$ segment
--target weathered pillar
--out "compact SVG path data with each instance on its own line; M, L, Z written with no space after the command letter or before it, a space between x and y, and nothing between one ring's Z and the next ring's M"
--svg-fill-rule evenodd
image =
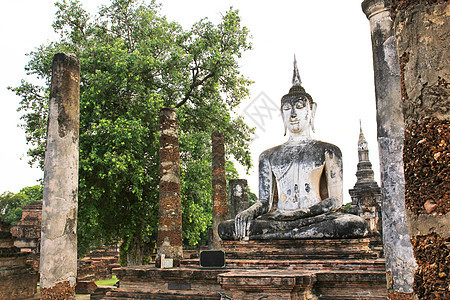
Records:
M400 58L400 68L405 126L405 146L403 155L405 170L406 194L405 199L410 232L414 252L418 266L414 280L414 294L420 299L450 299L450 276L448 267L450 254L450 145L450 50L450 6L449 1L393 1L393 16L395 16L395 29L398 53Z
M222 133L218 131L212 132L212 178L213 200L213 210L212 239L212 245L208 245L213 249L222 249L221 240L218 234L218 225L228 217L228 207L226 183L225 162L225 153L224 138Z
M160 112L160 149L159 153L160 165L159 206L159 221L157 243L157 250L156 267L164 267L164 262L166 259L173 260L172 267L178 267L183 256L182 241L182 216L180 182L180 157L176 111L172 108L163 108Z
M77 273L77 240L78 176L79 152L79 102L80 64L78 58L72 54L59 53L54 56L52 68L52 78L50 95L47 134L47 141L44 165L44 173L43 196L41 245L40 260L40 283L41 299L74 299Z
M242 211L248 208L249 206L248 188L248 184L246 179L229 179L229 214L228 219L234 219L237 214Z
M364 0L362 4L362 8L370 22L372 40L377 116L377 131L380 159L382 198L382 211L383 239L386 262L388 292L391 299L398 297L412 297L412 288L416 266L409 235L405 207L405 188L403 164L403 151L404 129L401 100L400 75L395 39L393 31L393 24L390 18L389 1L385 0Z

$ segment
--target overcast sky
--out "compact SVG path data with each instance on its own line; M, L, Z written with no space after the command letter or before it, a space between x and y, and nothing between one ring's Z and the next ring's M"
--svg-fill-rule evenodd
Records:
M376 139L376 118L372 58L369 24L361 9L361 0L337 1L333 0L319 1L298 0L294 1L216 1L196 0L192 1L169 0L161 2L163 14L187 28L194 22L205 17L217 23L224 12L232 6L239 9L243 24L249 28L252 38L253 50L246 53L240 61L242 73L254 81L250 98L241 105L240 113L244 115L249 125L257 128L256 137L251 146L254 167L248 176L241 167L242 178L247 178L253 191L257 192L257 163L259 154L264 150L284 142L287 138L283 136L283 125L277 109L281 98L291 88L293 56L296 54L303 86L318 104L314 138L334 144L342 149L344 160L344 202L350 201L348 190L356 183L357 145L360 118L369 145L370 157L375 173L375 178L379 183L378 150ZM0 49L0 127L1 152L0 159L0 193L7 191L17 192L23 187L35 184L43 175L39 169L28 167L27 147L23 130L18 127L20 115L16 110L20 99L5 88L9 86L17 86L25 76L24 67L27 61L26 54L42 44L55 38L51 25L55 14L54 0L16 0L3 2L0 14L0 34L2 42ZM104 0L81 0L87 10L94 14L98 5L110 3Z

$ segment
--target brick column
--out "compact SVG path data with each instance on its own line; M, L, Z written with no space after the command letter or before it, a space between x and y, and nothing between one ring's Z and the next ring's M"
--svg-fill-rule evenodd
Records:
M405 129L405 139L404 158L406 190L405 199L411 239L418 266L414 280L413 290L418 299L450 299L450 276L448 267L450 254L450 166L450 50L450 5L448 1L409 1L393 1L393 16L395 16L395 31L399 56Z
M156 266L161 268L161 260L163 254L165 258L173 259L173 266L178 267L183 256L182 241L182 214L180 193L180 158L176 111L172 108L163 108L160 112L160 149L159 153L160 165L159 210L159 221L157 243L157 251Z
M237 214L242 211L248 208L249 206L248 188L248 184L246 179L229 179L229 214L228 219L234 219Z
M223 222L228 216L228 206L226 184L225 161L225 155L224 138L222 132L215 131L212 135L212 178L213 200L213 206L212 245L209 247L213 249L218 249L222 248L221 241L217 230L219 223Z
M43 195L41 244L40 259L40 281L41 299L74 299L77 273L77 240L76 231L77 227L79 142L79 94L80 64L78 58L71 54L58 53L54 56L52 68L52 78L50 95L47 134L47 144L45 153Z
M404 129L401 100L400 75L395 39L393 31L393 24L390 18L389 1L383 0L366 0L362 2L363 10L370 22L373 55L377 116L377 131L380 159L382 198L382 217L384 252L385 250L388 292L392 300L395 294L403 295L405 299L412 297L412 288L416 266L411 245L405 208L405 186L403 164L403 151Z

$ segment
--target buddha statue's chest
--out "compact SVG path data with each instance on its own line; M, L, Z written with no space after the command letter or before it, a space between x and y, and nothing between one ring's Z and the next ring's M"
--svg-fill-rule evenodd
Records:
M271 163L272 171L276 180L278 195L278 209L283 210L306 209L320 202L319 191L320 177L325 165L325 159L323 154L315 152L313 147L287 147L275 153L271 156Z

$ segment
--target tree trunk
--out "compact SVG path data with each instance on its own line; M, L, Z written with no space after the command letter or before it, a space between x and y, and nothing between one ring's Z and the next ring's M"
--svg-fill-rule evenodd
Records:
M128 249L126 253L127 261L127 266L136 266L141 265L143 264L144 252L144 244L142 240L140 233L139 235L131 237L131 240L128 246Z

